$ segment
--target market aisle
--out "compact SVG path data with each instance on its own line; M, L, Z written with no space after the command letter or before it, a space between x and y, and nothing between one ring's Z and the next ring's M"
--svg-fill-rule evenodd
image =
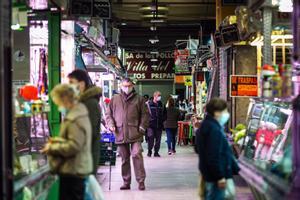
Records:
M191 146L177 147L177 154L174 156L168 156L166 151L167 147L165 142L163 142L161 152L162 158L149 158L145 156L145 164L147 173L146 184L146 191L138 191L134 175L133 176L132 186L130 191L120 191L119 188L122 184L122 180L120 166L120 157L117 161L117 166L112 168L112 187L110 192L109 189L109 172L109 168L101 168L100 170L103 174L97 179L100 181L102 188L105 193L106 200L161 200L159 199L168 200L197 200L198 175L198 171L197 167L198 163L198 159ZM244 187L236 189L239 193L237 199L250 200L248 188L242 188ZM143 155L146 155L145 151Z

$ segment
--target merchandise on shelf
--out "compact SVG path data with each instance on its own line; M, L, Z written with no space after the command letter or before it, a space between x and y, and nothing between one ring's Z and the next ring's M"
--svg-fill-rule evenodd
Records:
M47 166L47 160L46 156L40 153L40 151L50 136L47 115L48 106L46 102L38 99L38 91L37 87L30 85L27 85L14 89L20 92L15 92L14 107L14 112L15 114L13 123L14 127L14 137L15 153L14 151L15 159L15 167L14 174L18 179L29 175L36 172L42 167Z
M263 92L262 93L263 97L269 98L274 97L291 97L292 95L292 75L291 66L289 65L277 65L273 66L269 65L265 65L263 66L262 75L262 88Z

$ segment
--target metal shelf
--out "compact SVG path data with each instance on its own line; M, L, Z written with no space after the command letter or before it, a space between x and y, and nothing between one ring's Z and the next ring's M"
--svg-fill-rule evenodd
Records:
M50 175L49 170L50 169L48 165L45 165L35 172L24 177L20 179L15 181L14 184L14 191L15 193L20 191L21 190L26 186L33 185L45 177L49 175Z

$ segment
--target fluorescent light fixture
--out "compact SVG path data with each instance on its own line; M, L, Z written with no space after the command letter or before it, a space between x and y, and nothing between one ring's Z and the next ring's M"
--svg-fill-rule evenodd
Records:
M144 18L153 18L153 14L145 14L141 16ZM156 15L157 18L166 18L167 16L163 14L160 14ZM160 20L162 19L158 19Z
M280 0L279 3L279 11L282 12L293 12L293 4L292 0Z
M126 26L128 24L126 22L122 22L121 24L122 26Z
M143 11L155 11L156 10L156 6L152 7L154 6L144 6L146 7L141 7L140 10ZM158 11L168 11L169 10L168 7L164 6L158 6Z
M150 66L153 68L157 68L159 66L155 65Z
M149 22L154 23L164 23L166 21L162 19L153 19Z
M151 38L153 39L149 39L149 41L151 44L155 44L159 42L159 39L157 38Z
M293 46L293 44L289 41L283 42L285 43L279 42L275 42L278 40L283 40L281 39L287 40L291 40L293 39L293 35L288 34L286 35L272 35L271 37L272 41L271 45L274 46ZM263 46L263 36L258 37L254 39L256 40L254 40L249 44L252 46Z
M150 62L157 62L159 60L154 58L150 60L152 61Z
M157 51L151 51L150 54L159 54L159 52Z

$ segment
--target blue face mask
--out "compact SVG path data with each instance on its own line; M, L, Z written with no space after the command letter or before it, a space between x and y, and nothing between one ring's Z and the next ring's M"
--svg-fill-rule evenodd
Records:
M223 113L222 113L218 121L222 127L223 126L228 122L228 121L230 117L230 114L227 112Z
M67 109L63 107L59 107L58 109L59 111L62 115L66 115L68 111Z

